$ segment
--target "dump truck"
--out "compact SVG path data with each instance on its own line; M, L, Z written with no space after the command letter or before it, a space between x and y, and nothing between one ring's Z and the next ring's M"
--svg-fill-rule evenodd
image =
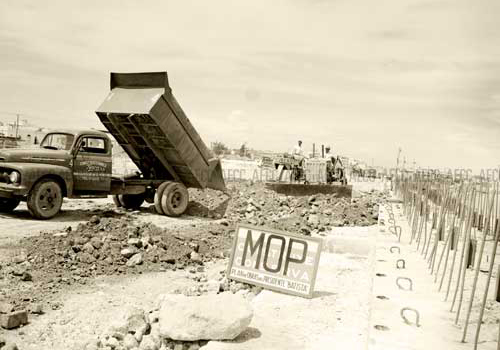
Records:
M61 209L63 198L101 198L112 195L116 205L132 209L138 208L146 201L154 204L157 213L172 216L181 216L189 204L188 188L226 190L220 160L208 149L176 100L169 84L167 72L147 73L111 73L110 92L96 112L103 125L120 145L139 169L138 173L120 177L112 175L112 142L107 132L95 130L57 130L49 132L43 139L38 149L0 150L0 212L11 212L24 200L32 216L38 219L48 219L54 217Z

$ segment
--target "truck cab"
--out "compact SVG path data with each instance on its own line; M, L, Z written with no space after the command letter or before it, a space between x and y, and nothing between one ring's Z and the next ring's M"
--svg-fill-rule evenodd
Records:
M110 139L106 133L94 130L59 130L48 133L43 139L38 148L30 149L16 149L0 150L0 212L9 212L15 209L21 201L26 201L30 212L35 217L41 219L51 218L59 212L64 197L76 198L83 197L102 197L109 193L111 184L112 162L112 148Z

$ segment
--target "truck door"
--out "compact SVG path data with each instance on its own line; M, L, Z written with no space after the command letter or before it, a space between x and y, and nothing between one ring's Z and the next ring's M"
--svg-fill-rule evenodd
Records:
M73 167L73 177L75 194L93 194L97 192L109 192L110 190L112 168L111 145L109 139L98 136L91 135L80 137L76 145L77 149Z

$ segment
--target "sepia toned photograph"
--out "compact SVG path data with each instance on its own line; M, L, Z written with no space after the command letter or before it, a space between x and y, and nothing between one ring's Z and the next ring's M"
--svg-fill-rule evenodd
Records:
M500 38L500 2L493 0L252 0L0 0L0 350L500 350Z

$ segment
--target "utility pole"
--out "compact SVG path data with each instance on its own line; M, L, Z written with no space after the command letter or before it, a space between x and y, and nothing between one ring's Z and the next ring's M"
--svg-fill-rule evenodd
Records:
M17 141L18 136L19 122L19 114L16 114L17 117L16 122L16 132L15 137Z
M399 164L401 152L402 150L400 146L398 149L397 164L396 169L399 169Z

